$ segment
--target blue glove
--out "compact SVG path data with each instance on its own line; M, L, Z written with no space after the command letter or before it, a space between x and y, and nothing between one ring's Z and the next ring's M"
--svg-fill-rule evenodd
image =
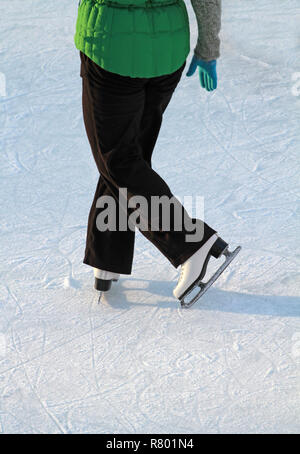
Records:
M198 65L199 67L199 77L201 86L208 91L212 91L217 88L217 79L216 64L216 60L206 61L198 58L194 55L191 62L186 76L190 76L193 75Z

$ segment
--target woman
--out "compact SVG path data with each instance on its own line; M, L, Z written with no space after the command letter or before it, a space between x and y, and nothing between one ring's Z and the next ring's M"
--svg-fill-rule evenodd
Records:
M149 220L154 217L151 204L155 198L162 197L174 202L174 198L168 184L151 168L151 157L160 129L164 112L181 77L190 49L189 22L184 0L80 0L75 38L75 45L80 52L81 64L83 114L86 131L100 176L89 216L84 262L94 268L95 288L102 292L111 288L111 282L118 279L120 274L131 274L134 246L134 228L121 229L119 219L126 210L126 221L132 213L132 200L136 197L143 197L146 201L146 207L139 206L140 225L136 220L135 225L165 256L175 268L182 264L181 276L173 294L180 300L203 278L208 260L212 256L218 259L228 246L209 225L198 219L191 219L177 199L169 214L169 227L165 228L162 221L164 214L161 210L156 217L159 226L155 230ZM217 88L216 60L219 56L219 37L221 10L221 0L191 0L197 18L199 35L193 58L187 75L192 75L198 66L201 86L210 91ZM107 201L112 197L118 208L113 214L113 221L99 227L99 219L104 219L107 213ZM202 235L193 241L187 241L187 234L191 233L191 225L202 230ZM180 217L181 221L180 229L176 226Z

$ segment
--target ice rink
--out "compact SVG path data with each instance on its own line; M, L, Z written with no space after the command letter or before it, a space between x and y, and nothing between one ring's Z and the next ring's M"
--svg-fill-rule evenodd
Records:
M186 1L191 24L191 50L184 73L167 110L154 154L153 165L177 196L204 196L205 219L233 247L241 244L242 252L207 293L191 310L182 310L172 294L179 272L141 234L137 233L133 273L123 277L98 306L91 268L82 264L87 218L97 180L97 172L86 135L82 117L79 54L73 43L78 1L62 0L1 0L0 63L0 342L0 433L157 433L295 433L300 431L300 219L300 136L300 67L299 0L224 0L221 57L218 63L219 87L212 94L202 90L197 75L185 77L197 37L196 21L190 1Z

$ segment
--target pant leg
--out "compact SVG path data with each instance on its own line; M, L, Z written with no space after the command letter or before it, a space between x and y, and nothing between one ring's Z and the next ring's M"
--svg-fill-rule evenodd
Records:
M172 86L170 88L169 75L165 76L155 77L149 80L145 88L145 103L143 115L141 122L139 140L142 150L143 156L150 166L152 166L151 160L153 152L159 133L162 124L163 114L171 100L174 91L179 81L180 76L186 64L186 61L182 67L178 70Z
M98 268L107 270L118 269L126 270L130 273L134 251L134 242L135 232L129 230L126 232L113 231L99 232L96 226L96 217L104 210L96 207L96 203L99 198L110 194L109 188L106 186L105 181L100 174L89 215L84 263L91 264ZM151 167L151 158L159 133L162 121L162 113L166 108L172 96L171 91L168 98L158 103L152 101L153 91L152 86L145 85L145 103L142 117L140 127L139 139L143 157ZM95 129L92 122L92 114L89 100L87 96L87 91L83 88L83 98L82 100L84 119L87 134L92 150L97 149ZM81 68L81 75L82 77L87 73L86 66L87 57L83 54L81 54L82 63ZM103 263L102 258L110 256L111 260ZM112 258L118 256L118 263L114 264ZM102 250L102 257L98 254Z
M100 163L99 142L97 138L97 128L95 127L93 110L94 102L90 97L86 79L88 71L88 64L92 62L80 51L81 64L80 75L82 78L82 99L83 117L87 135L90 145L99 173L99 177L92 204L89 212L85 252L83 263L87 264L96 268L124 274L130 274L132 266L134 247L135 232L131 230L123 231L113 231L107 230L101 233L97 228L96 222L97 216L104 210L101 208L97 208L96 205L98 199L103 196L112 195L112 187L107 184L106 180L101 174L102 163ZM117 191L113 194L118 197ZM117 224L120 218L117 216Z
M169 75L151 78L146 86L146 94L144 111L141 123L139 141L141 145L144 159L151 165L151 160L152 154L159 132L162 123L163 115L172 97L174 91L179 81L186 64L186 62L174 73ZM142 231L146 238L154 243L176 268L186 260L208 240L216 231L201 220L193 218L192 221L202 228L203 234L201 241L196 241L193 243L186 242L186 232L183 227L181 232L174 231L174 223L171 222L170 232L151 232L151 229L147 232ZM181 205L182 213L181 217L188 219L191 223L191 219L185 209ZM172 253L171 244L176 245ZM173 196L170 190L169 197Z
M146 85L151 88L152 93L156 93L155 98L151 99L152 109L156 112L157 120L156 134L152 136L150 130L144 133L145 137L149 134L150 140L155 143L160 126L162 115L180 79L183 67L169 75L149 79L133 78L108 72L93 62L87 57L83 56L85 63L85 73L83 79L83 94L84 112L89 110L89 114L85 118L85 123L88 123L87 134L92 130L94 139L90 140L93 153L96 163L107 188L118 201L118 188L127 188L129 198L135 195L144 196L151 208L151 196L172 198L173 196L168 186L160 176L154 171L144 158L142 149L139 139L146 100ZM84 262L93 266L116 272L127 274L131 272L132 258L131 253L126 262L126 257L122 253L123 247L120 240L118 251L114 250L113 245L106 241L109 234L117 232L100 232L95 228L96 210L89 217L89 231L94 233L90 237L89 245ZM191 233L184 228L180 231L176 231L172 228L168 231L141 231L166 257L172 264L176 267L192 255L215 231L200 220L194 220L204 226L204 234L202 240L192 243L186 243L186 234ZM118 232L130 235L131 232ZM128 251L128 244L124 250Z

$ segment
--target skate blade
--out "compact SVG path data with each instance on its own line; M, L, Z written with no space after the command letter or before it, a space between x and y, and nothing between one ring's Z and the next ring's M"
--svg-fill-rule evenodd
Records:
M103 291L99 291L98 304L98 305L101 304L101 301L103 293L106 293ZM112 279L113 282L117 282L120 280L118 279Z
M212 276L206 283L200 281L196 282L194 287L190 291L184 298L180 300L181 306L183 308L189 308L195 304L211 286L219 277L229 265L241 250L241 246L238 246L235 250L231 252L225 249L224 254L226 258L224 262L216 272ZM192 291L196 286L200 286L200 291L188 302L185 301L185 299Z
M101 304L101 298L103 293L101 290L99 293L98 301L98 305Z

